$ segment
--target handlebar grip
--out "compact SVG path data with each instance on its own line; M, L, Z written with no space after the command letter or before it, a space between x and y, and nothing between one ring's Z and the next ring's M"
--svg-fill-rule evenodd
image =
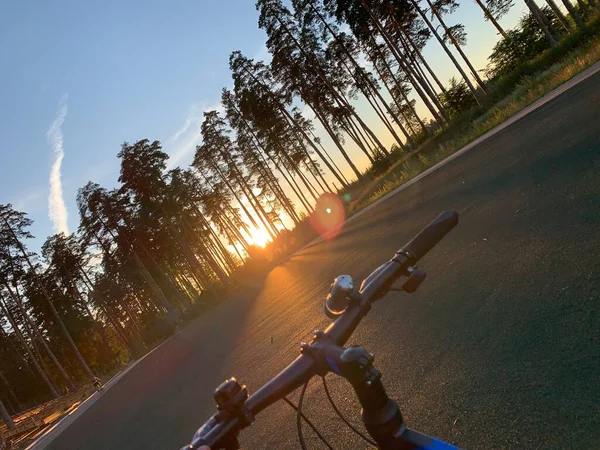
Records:
M454 211L444 211L439 215L413 238L410 242L403 247L398 253L404 253L415 260L411 263L415 263L428 253L440 240L458 224L458 213Z

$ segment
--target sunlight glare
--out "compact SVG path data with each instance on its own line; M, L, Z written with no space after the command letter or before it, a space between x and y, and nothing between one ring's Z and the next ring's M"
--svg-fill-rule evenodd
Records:
M261 247L264 248L270 240L270 237L268 233L263 229L256 229L254 230L253 230L250 236L251 242L253 244Z

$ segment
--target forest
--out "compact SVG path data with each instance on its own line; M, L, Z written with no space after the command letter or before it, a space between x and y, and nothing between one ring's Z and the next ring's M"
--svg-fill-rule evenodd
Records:
M221 92L221 109L205 112L200 141L190 166L172 168L160 142L145 138L123 143L118 151L120 170L117 188L108 189L92 181L77 190L79 225L77 233L49 235L38 253L30 249L32 219L9 204L0 205L0 411L6 417L89 385L91 377L113 374L127 362L139 358L208 309L242 288L248 277L256 277L324 231L314 228L311 218L322 213L323 194L334 193L346 215L365 189L408 157L418 157L428 143L463 130L509 94L527 77L545 69L575 50L596 41L600 25L598 0L524 2L528 9L514 29L504 29L498 21L514 6L513 0L475 0L481 16L471 18L495 29L500 39L491 51L486 69L476 70L465 51L469 27L452 19L460 3L451 0L257 0L258 25L266 34L270 61L256 61L236 50L228 58L234 87ZM439 46L460 76L443 81L422 52L426 45ZM349 145L368 160L369 168L360 171ZM394 142L385 146L378 129L385 129Z

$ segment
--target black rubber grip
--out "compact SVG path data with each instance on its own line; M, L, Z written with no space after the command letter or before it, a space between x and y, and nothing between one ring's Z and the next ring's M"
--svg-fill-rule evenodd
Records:
M412 263L415 263L428 253L441 239L457 225L458 221L458 213L454 211L444 211L422 230L407 244L398 253L404 253L412 259Z

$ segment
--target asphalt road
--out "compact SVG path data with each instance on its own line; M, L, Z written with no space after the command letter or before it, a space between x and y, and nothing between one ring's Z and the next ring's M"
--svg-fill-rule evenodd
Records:
M312 330L328 324L322 313L322 300L333 277L344 272L362 278L387 258L441 210L454 209L460 213L460 225L420 263L429 276L416 295L394 294L377 303L351 340L374 352L389 392L400 403L408 425L466 448L600 448L600 74L596 74L449 164L351 222L338 237L303 250L238 297L222 304L143 360L51 444L50 449L175 449L187 443L196 429L213 411L212 390L225 378L234 374L254 391L298 355L298 342L309 339ZM245 448L297 448L294 414L286 404L278 404L258 417L255 425L240 435ZM305 400L305 410L337 448L364 448L332 413L317 380L313 380ZM330 384L343 411L358 421L358 410L353 395L342 381L331 378ZM311 449L323 447L306 428Z

